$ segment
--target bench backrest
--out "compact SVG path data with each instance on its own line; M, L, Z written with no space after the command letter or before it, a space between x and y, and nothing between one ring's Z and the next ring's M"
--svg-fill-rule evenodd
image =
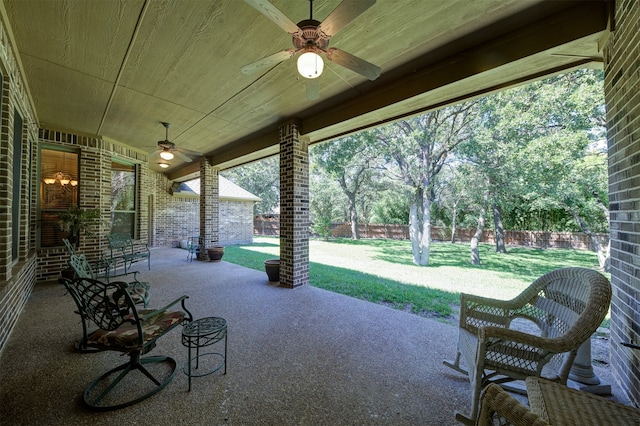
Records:
M107 236L112 257L114 256L114 250L118 254L126 256L134 255L134 242L129 234L121 233L114 233Z
M88 278L95 279L96 277L94 272L90 264L87 260L84 254L74 254L70 256L69 263L75 273L77 277L84 278Z

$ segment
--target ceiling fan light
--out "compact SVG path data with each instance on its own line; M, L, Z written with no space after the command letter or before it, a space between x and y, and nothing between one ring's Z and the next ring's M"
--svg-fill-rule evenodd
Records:
M323 73L324 63L321 57L313 51L308 51L299 56L297 63L298 72L304 77L309 79L313 79L318 77Z
M165 160L171 160L174 158L174 154L170 151L166 150L162 150L164 151L160 152L160 157ZM167 166L168 168L168 165Z
M159 164L157 165L161 168L165 169L169 167L169 164L167 163L162 162L158 163Z

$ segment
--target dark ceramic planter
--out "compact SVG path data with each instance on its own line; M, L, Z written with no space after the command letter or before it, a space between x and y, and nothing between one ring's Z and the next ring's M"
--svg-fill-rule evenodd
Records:
M223 256L224 252L224 247L222 246L212 246L214 247L209 247L207 250L209 259L213 262L217 262L221 260Z
M279 277L280 263L280 259L271 259L264 262L267 275L270 282L277 282L281 279Z

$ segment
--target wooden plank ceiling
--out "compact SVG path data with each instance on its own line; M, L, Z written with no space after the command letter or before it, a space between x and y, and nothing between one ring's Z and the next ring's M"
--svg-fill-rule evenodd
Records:
M170 122L169 138L178 146L207 156L212 164L223 169L277 153L277 127L292 118L300 121L305 136L315 143L505 87L580 66L599 66L602 61L601 44L608 33L607 1L475 0L380 0L332 37L331 44L381 67L381 76L373 82L328 60L320 80L320 98L313 101L307 99L305 81L297 75L294 57L254 76L239 72L244 65L293 46L290 36L254 8L239 0L120 0L98 1L62 0L3 0L3 16L17 49L40 126L102 136L151 154L166 134L161 122ZM309 18L309 0L271 0L273 4L294 22ZM314 0L313 18L322 21L341 0ZM176 157L164 172L179 180L195 170ZM160 171L153 160L150 168Z

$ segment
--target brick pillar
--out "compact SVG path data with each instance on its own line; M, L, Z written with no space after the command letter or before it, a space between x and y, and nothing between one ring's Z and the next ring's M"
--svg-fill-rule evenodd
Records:
M293 288L307 284L309 280L309 178L308 143L300 138L299 127L296 123L292 122L281 126L280 131L280 272L280 285L284 287Z
M210 166L206 159L202 158L200 162L200 235L202 238L202 244L200 247L200 251L199 259L207 260L208 258L206 248L219 244L219 187L218 170Z
M611 280L613 291L611 310L611 352L610 356L614 374L620 386L636 404L640 406L640 351L621 346L622 341L640 345L640 330L638 324L640 308L640 236L638 232L640 224L640 122L640 57L639 41L640 3L636 0L617 0L615 4L615 28L604 51L605 73L604 87L607 110L607 128L608 150L611 256Z

